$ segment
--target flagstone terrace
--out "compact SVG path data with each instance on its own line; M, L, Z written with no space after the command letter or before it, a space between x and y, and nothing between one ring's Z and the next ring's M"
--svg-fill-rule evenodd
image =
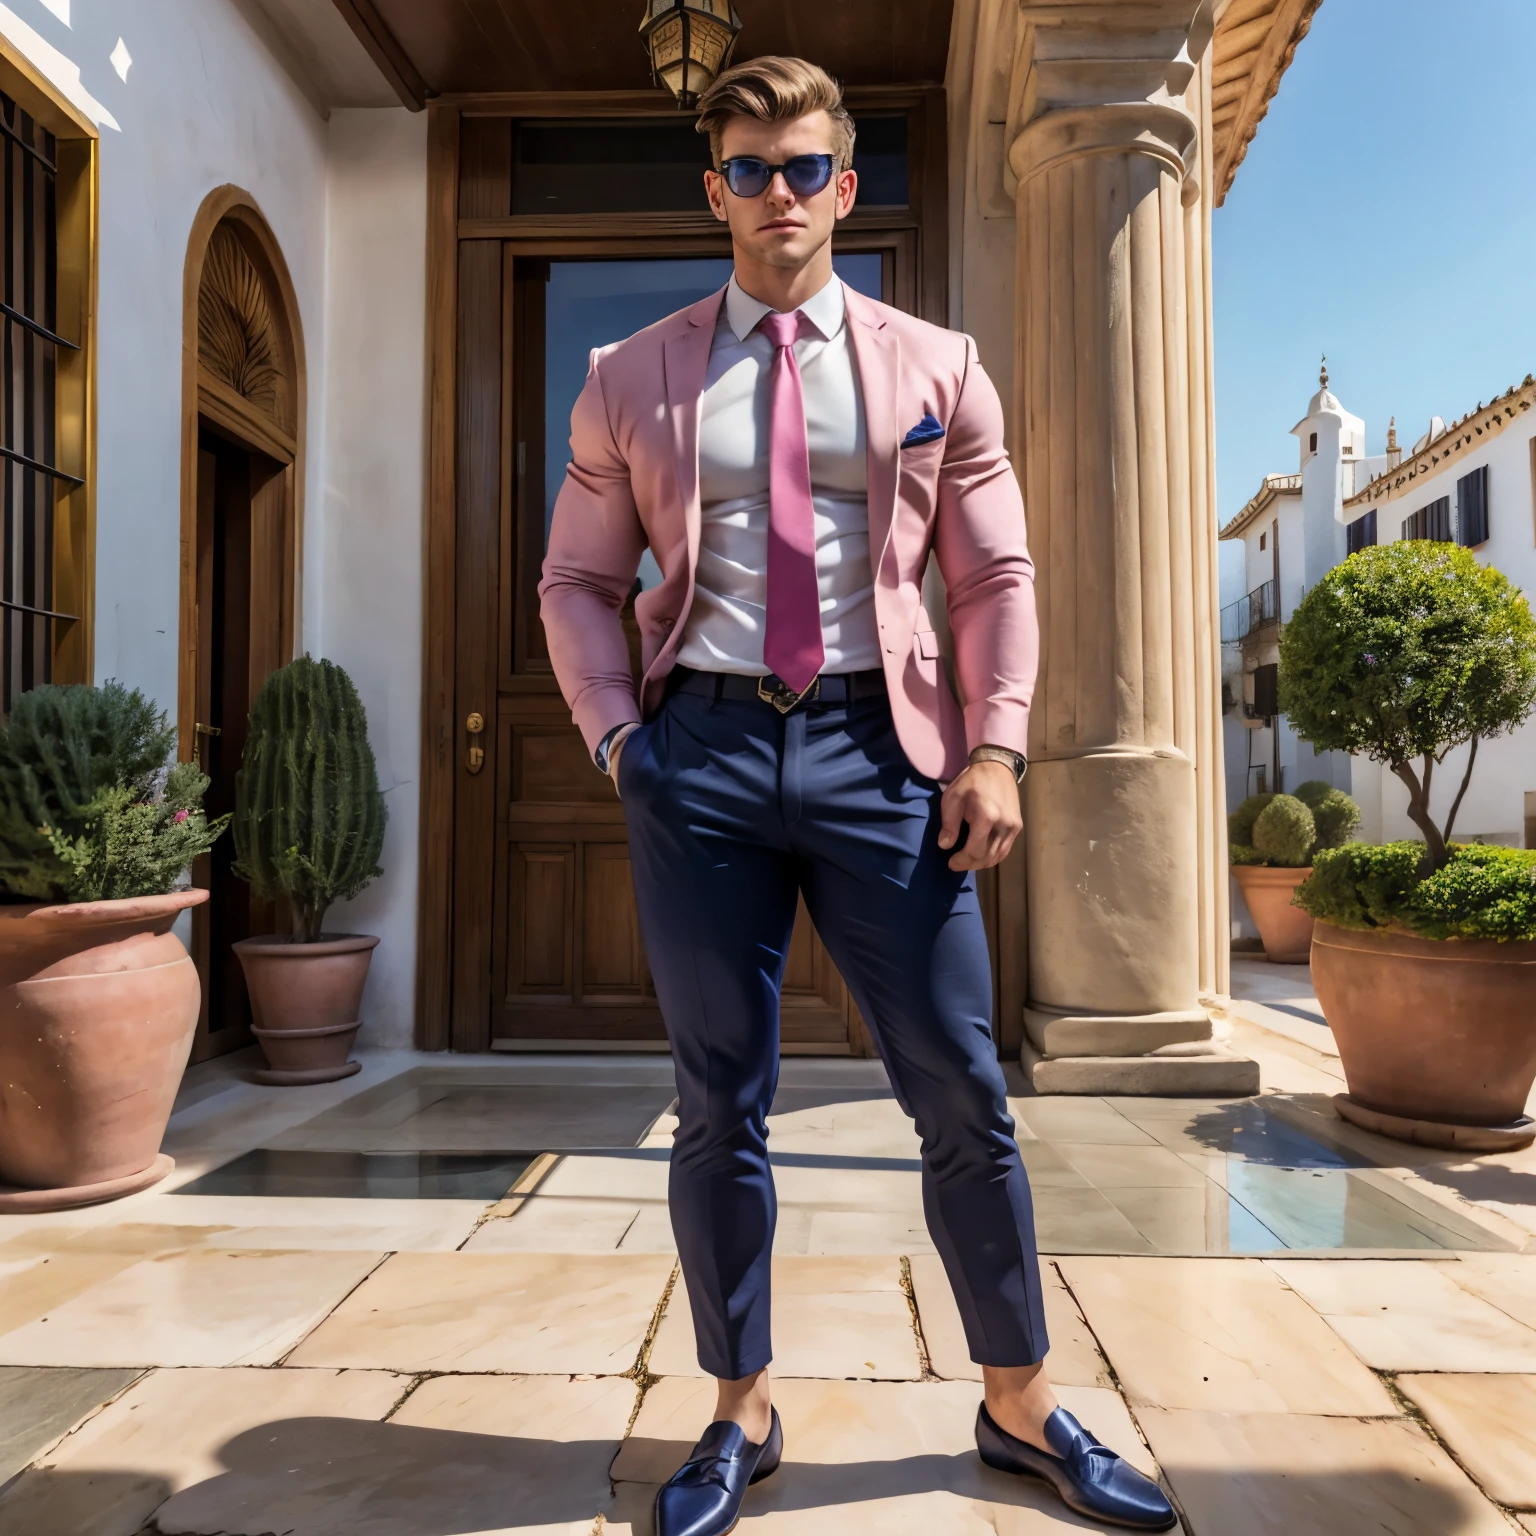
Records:
M699 1373L664 1205L671 1097L666 1058L438 1058L374 1055L351 1082L301 1090L257 1088L228 1059L191 1072L167 1141L179 1169L162 1189L89 1211L8 1220L0 1232L0 1515L0 1536L265 1536L649 1533L651 1500L709 1417L712 1390ZM1016 1076L1014 1109L1038 1204L1055 1380L1064 1401L1113 1446L1164 1481L1193 1536L1300 1532L1445 1536L1536 1530L1536 1160L1531 1152L1468 1161L1380 1140L1330 1116L1339 1063L1301 970L1239 963L1230 1029L1263 1069L1265 1093L1251 1100L1035 1098ZM775 1269L776 1392L787 1432L784 1470L750 1494L742 1532L1025 1533L1095 1529L1038 1489L982 1467L970 1436L979 1389L950 1292L921 1220L915 1137L872 1063L788 1060L770 1129L782 1207Z

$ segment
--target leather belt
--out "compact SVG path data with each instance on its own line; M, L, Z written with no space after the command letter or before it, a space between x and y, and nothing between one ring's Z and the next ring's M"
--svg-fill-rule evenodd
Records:
M666 693L684 692L716 699L761 701L772 705L782 713L787 713L801 704L828 706L849 704L888 695L884 671L878 668L852 673L819 675L803 695L798 696L775 675L753 676L696 670L678 665L668 676Z

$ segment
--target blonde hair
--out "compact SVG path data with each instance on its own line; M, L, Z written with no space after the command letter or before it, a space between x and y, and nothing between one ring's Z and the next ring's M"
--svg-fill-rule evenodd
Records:
M842 90L837 81L818 65L796 57L762 56L725 70L703 94L699 103L697 131L708 134L713 162L717 169L721 162L723 131L731 117L750 117L766 123L789 121L819 111L825 111L833 121L833 146L839 174L852 165L856 128L842 101Z

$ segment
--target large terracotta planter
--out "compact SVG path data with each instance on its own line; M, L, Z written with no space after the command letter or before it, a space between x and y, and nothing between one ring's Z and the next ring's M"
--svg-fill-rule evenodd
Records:
M289 936L272 935L243 940L232 945L243 965L254 1016L253 1028L270 1066L255 1073L258 1082L292 1085L332 1081L358 1072L361 1064L347 1059L360 1022L361 1002L377 936L333 935L311 944L295 944Z
M1523 1108L1536 1078L1536 942L1438 941L1382 931L1355 932L1319 920L1314 931L1311 978L1337 1043L1349 1090L1340 1112L1375 1129L1431 1144L1487 1150L1532 1136ZM1455 1135L1457 1129L1490 1128L1496 1136Z
M207 890L191 889L170 894L72 905L0 905L0 1182L0 1211L51 1210L96 1203L145 1188L163 1178L175 1164L159 1150L195 1032L202 999L198 972L172 927L179 913L208 899Z
M1304 964L1309 960L1315 919L1290 903L1296 889L1312 872L1310 868L1288 868L1242 865L1233 865L1232 871L1260 934L1267 960L1275 963Z

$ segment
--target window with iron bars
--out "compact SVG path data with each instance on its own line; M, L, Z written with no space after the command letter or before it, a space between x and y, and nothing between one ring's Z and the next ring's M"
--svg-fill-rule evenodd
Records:
M11 97L0 92L0 140L4 153L4 253L0 313L4 334L3 382L0 386L0 467L4 477L3 559L0 563L0 709L7 713L18 694L53 679L59 629L80 617L56 607L56 513L60 501L86 482L60 467L57 436L57 389L61 352L80 352L79 344L58 333L58 140Z

